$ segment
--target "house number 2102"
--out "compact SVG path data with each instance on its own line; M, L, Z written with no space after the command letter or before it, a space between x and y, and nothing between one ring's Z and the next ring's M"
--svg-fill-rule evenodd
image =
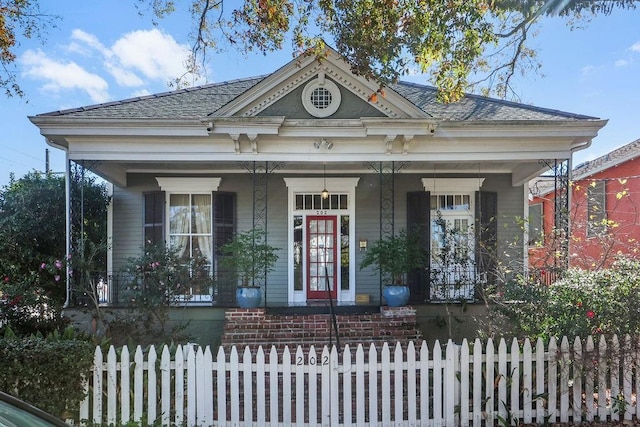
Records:
M304 364L304 357L301 356L297 358L296 366L303 366ZM329 365L329 356L323 356L321 365L324 366ZM310 357L308 363L308 364L312 366L315 365L317 361L315 357Z

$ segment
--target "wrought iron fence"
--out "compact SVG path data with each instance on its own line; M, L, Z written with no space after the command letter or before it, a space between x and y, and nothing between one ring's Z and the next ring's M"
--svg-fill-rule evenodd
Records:
M458 265L442 268L430 268L429 293L429 300L433 302L461 302L466 301L471 302L476 299L476 290L478 286L486 284L486 275L477 272L475 266Z

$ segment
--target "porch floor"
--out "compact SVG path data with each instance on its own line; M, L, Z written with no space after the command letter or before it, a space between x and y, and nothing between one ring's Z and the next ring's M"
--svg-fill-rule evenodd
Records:
M314 315L331 314L331 310L336 315L358 315L380 313L381 306L378 304L368 304L340 303L334 302L333 307L326 301L317 302L295 303L285 305L269 305L268 303L265 309L266 314L279 315Z

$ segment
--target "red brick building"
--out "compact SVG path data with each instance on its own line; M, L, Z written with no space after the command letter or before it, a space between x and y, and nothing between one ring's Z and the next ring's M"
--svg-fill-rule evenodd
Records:
M579 165L572 170L569 197L569 212L570 236L568 240L569 254L568 262L570 267L579 267L587 269L596 269L609 266L618 255L640 257L640 138L599 158ZM560 246L563 239L562 232L556 232L555 222L555 192L553 178L542 177L531 184L529 227L530 232L529 264L545 274L558 264Z

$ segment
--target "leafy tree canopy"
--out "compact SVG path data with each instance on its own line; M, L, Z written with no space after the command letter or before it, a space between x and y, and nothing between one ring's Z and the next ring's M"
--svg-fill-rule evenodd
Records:
M560 15L571 24L597 14L609 14L616 8L636 8L636 0L246 0L236 7L238 3L221 0L192 0L189 5L193 18L193 65L205 58L207 49L217 48L222 40L244 51L256 50L265 53L285 48L285 43L291 43L294 56L304 54L322 57L325 53L325 40L351 63L353 72L384 85L395 82L403 76L417 72L430 75L430 80L438 89L439 101L453 102L461 98L465 90L477 90L503 97L514 96L511 83L514 74L538 68L535 51L527 47L526 41L532 34L532 28L540 17ZM174 11L179 3L171 0L138 0L140 4L150 5L156 16L160 18Z
M326 54L325 40L350 62L355 73L376 81L382 86L396 81L404 75L417 72L429 74L431 82L438 88L440 101L451 102L458 100L465 90L478 90L504 97L514 96L511 84L514 74L538 68L535 51L526 46L538 19L545 16L563 16L570 24L597 14L609 14L615 9L635 8L637 0L246 0L240 3L221 0L193 0L184 3L171 0L138 0L137 5L141 13L150 8L155 18L162 18L186 4L193 16L191 72L196 71L206 60L207 51L220 48L223 41L246 52L255 50L264 53L284 49L286 44L290 44L294 55L304 54L322 57ZM38 0L0 0L0 84L9 96L22 94L11 67L16 58L14 52L19 34L25 37L41 36L43 29L50 28L56 17L40 14Z

